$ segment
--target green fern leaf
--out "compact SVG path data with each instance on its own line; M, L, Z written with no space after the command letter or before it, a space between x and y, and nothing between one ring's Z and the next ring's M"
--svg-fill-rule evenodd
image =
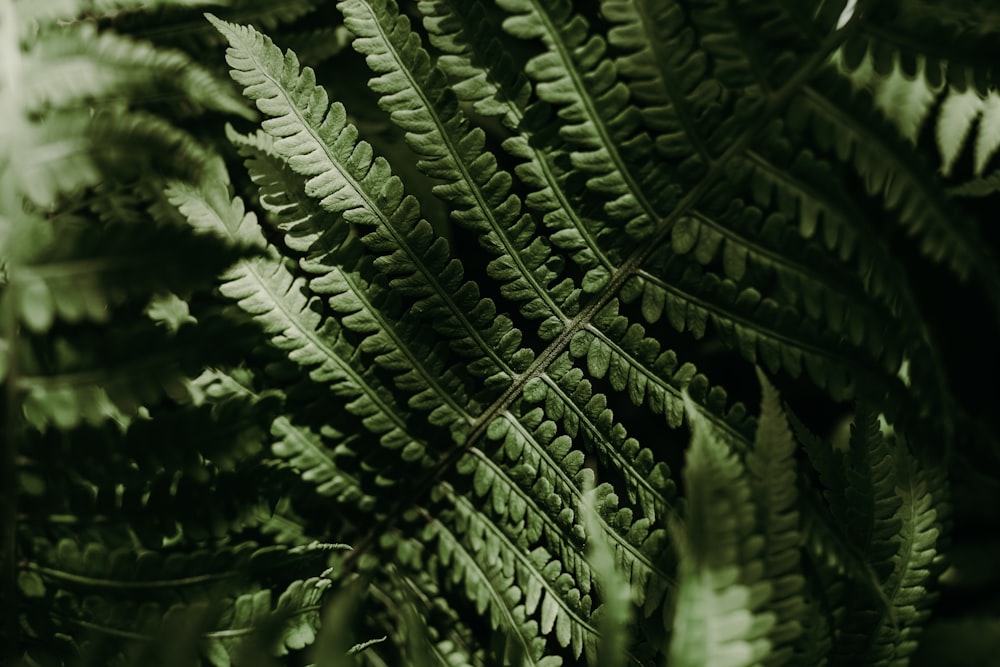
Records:
M517 370L527 365L524 351L515 363L513 357L521 348L508 318L498 317L491 301L480 299L477 287L463 280L461 265L448 257L446 243L432 236L430 225L417 217L414 199L403 196L401 183L389 173L387 162L372 159L371 146L357 142L355 128L345 124L345 111L338 103L326 108L326 93L312 85L313 73L306 67L300 78L297 61L291 53L284 61L279 50L264 36L214 21L233 43L229 55L237 80L247 87L245 91L271 119L264 128L278 139L274 147L295 171L307 177L306 194L317 199L325 209L355 223L378 228L363 239L366 245L387 257L375 266L393 278L389 284L404 296L419 300L411 311L435 322L435 331L449 338L462 356L479 355L479 362L468 365L473 374L490 379L489 385L502 389ZM249 54L266 53L268 58L259 61ZM301 91L296 99L290 91Z
M466 377L461 368L446 368L445 346L432 344L403 310L384 276L376 272L357 241L347 239L345 226L337 224L323 226L328 217L309 197L293 195L304 191L304 184L300 177L274 162L274 156L269 154L272 145L262 137L237 139L245 153L258 155L247 166L261 187L261 200L264 208L275 213L276 224L286 232L286 243L309 254L301 263L302 269L315 276L308 281L312 292L325 298L342 325L359 336L358 349L373 358L374 363L393 375L395 385L409 396L407 405L428 414L429 423L459 432L471 419L470 412L479 408L474 401L470 403L465 390Z
M757 521L765 540L763 556L765 576L774 586L767 608L775 617L775 623L769 633L771 651L764 663L769 665L786 664L802 631L801 619L806 616L806 606L803 598L804 580L799 562L799 551L802 540L796 490L795 442L787 420L783 414L777 392L758 368L763 395L761 413L753 449L746 455L746 466L756 503Z
M569 493L570 486L558 486L554 487L550 486L546 489L546 484L551 485L551 482L547 482L540 487L535 486L535 493L541 493L541 498L546 499L548 503L551 503L560 498L560 496ZM513 426L513 432L522 433L524 436L526 442L532 442L531 447L521 447L520 452L534 452L544 450L544 441L541 443L533 442L531 436L525 431L521 431L521 425L515 422L510 424ZM571 628L575 626L571 624L570 626L554 625L549 625L548 623L544 623L540 626L543 632L555 631L560 634L560 641L565 640L566 638L567 627ZM265 85L265 80L259 79L257 74L248 74L248 78L243 82L246 83L251 84L251 95L254 96L264 93L258 93L252 89L252 85ZM312 191L311 181L306 183L306 192L318 198L325 197L323 190L316 191ZM637 553L634 546L629 546L626 541L624 550L623 552L630 560L636 557L633 555L628 555ZM331 110L331 115L323 122L335 122L340 123L343 121L336 120L336 116L332 114L341 113L337 110L336 105ZM309 154L313 156L327 154L328 154L326 148L319 147L319 149ZM272 112L277 115L285 112L286 107L279 106ZM556 539L561 541L556 531L551 531L549 539ZM294 169L298 163L293 156L289 161L290 166ZM348 180L343 187L349 186L352 187L358 187L355 180L355 182ZM490 606L488 600L484 599L478 599L477 604ZM289 115L290 120L284 120L284 115L282 122L288 122L297 125L300 121L292 119ZM283 139L275 144L276 151L280 153ZM550 504L547 510L554 513L558 513L558 509ZM245 68L241 61L234 61L241 69ZM582 645L577 645L576 650L578 651L582 649ZM479 372L475 370L475 364L472 367L474 373L478 374ZM277 133L281 136L286 132L283 130ZM361 194L365 193L363 189L358 190ZM361 205L369 206L362 200ZM518 442L520 438L515 438L513 442ZM526 479L524 483L529 483L531 479ZM545 436L547 441L552 436ZM533 467L537 465L536 463L529 464ZM277 93L270 93L272 94L283 95L279 92ZM343 130L336 130L336 132L343 132ZM524 362L517 361L519 365ZM639 588L636 590L644 590L644 588ZM645 539L640 535L639 539ZM323 201L330 201L329 198ZM644 570L638 570L637 577L639 572ZM558 493L553 493L554 489ZM339 173L345 173L343 170ZM407 249L405 245L403 249ZM513 342L518 339L513 339ZM559 457L564 457L564 454ZM300 132L303 130L296 130ZM512 348L510 352L514 351ZM388 325L387 321L385 324Z
M353 348L341 337L337 322L329 319L322 321L320 315L310 308L308 298L302 291L303 280L294 276L276 257L272 246L269 256L258 260L242 261L225 274L221 292L260 322L279 348L290 350L292 361L309 370L312 380L330 385L334 392L351 402L348 409L365 420L365 427L380 436L381 443L390 449L401 449L405 460L420 460L426 446L410 436L405 422L393 400L371 371L365 372L355 367ZM226 183L216 182L197 190L176 183L169 191L171 200L196 228L207 229L253 247L263 248L268 246L253 214L246 214L239 198L230 200Z
M536 83L535 90L541 99L559 107L564 123L559 133L575 148L570 154L573 166L588 175L587 186L608 198L604 208L610 219L623 226L629 234L641 238L655 230L659 218L674 205L679 197L678 188L665 179L647 161L647 168L634 174L629 164L641 164L650 144L648 136L634 133L639 120L637 110L627 105L628 88L616 78L616 71L612 61L606 57L607 43L599 35L591 35L587 21L582 15L574 15L568 2L543 3L526 0L506 0L498 4L511 15L504 22L504 27L511 35L521 39L541 39L549 51L530 60L525 71ZM660 189L640 187L658 180L668 184Z
M603 531L595 507L596 502L595 491L587 491L580 508L588 534L589 554L588 559L594 572L597 588L604 603L595 612L601 637L595 655L587 655L588 663L606 667L619 667L626 664L629 628L631 621L630 584L616 567L613 547Z
M155 291L185 291L199 286L244 254L238 247L220 243L217 238L193 234L182 228L122 225L95 228L82 221L40 221L21 227L21 233L11 239L12 249L7 255L11 273L10 298L16 299L18 313L31 332L38 333L48 331L56 320L106 322L112 317L114 309L128 302L148 300ZM178 251L189 258L199 269L184 268L172 261Z
M746 472L736 455L692 410L689 414L693 431L685 472L685 485L687 489L687 514L683 525L675 520L672 530L678 554L678 579L669 653L671 665L753 665L764 659L771 648L768 636L775 622L774 615L765 609L772 594L772 583L764 577L761 549L765 543L754 531L754 504Z
M916 144L921 127L929 122L933 123L941 162L940 170L943 175L950 176L971 135L973 139L973 175L978 178L983 176L985 169L1000 146L998 127L1000 108L996 94L992 91L982 94L971 88L959 90L941 85L931 86L923 67L912 77L905 76L897 65L886 75L880 75L874 71L869 58L850 75L854 84L871 90L878 108L897 128L902 136Z
M158 48L153 45L109 32L98 33L86 24L76 24L71 28L46 33L23 61L24 90L22 105L26 113L41 114L53 108L69 108L85 103L107 104L108 100L127 92L138 97L163 95L172 91L200 108L241 115L253 119L253 115L228 84L194 62L182 52Z
M897 494L901 501L896 517L901 523L901 532L896 553L892 557L893 569L885 584L886 595L894 606L894 614L882 618L873 640L872 656L876 661L891 662L906 659L914 652L922 625L929 613L928 605L934 598L926 586L931 578L941 567L940 547L942 530L944 526L943 515L947 510L947 501L944 497L943 474L941 470L910 456L904 451L903 455L897 456L894 474ZM904 449L905 443L897 442L897 448Z
M867 56L871 58L875 71L880 74L888 74L898 59L902 71L910 75L916 72L919 60L926 59L926 71L932 85L938 86L943 80L962 91L971 86L984 93L996 80L995 66L988 54L992 28L991 11L965 3L942 10L940 6L920 0L906 0L898 12L875 11L867 14L844 46L844 63L851 71Z
M35 544L37 562L28 563L26 571L35 573L48 583L47 595L55 595L59 622L88 628L92 633L141 641L150 639L161 628L169 627L177 615L212 609L212 604L221 604L221 618L214 629L204 628L204 655L212 665L228 665L247 636L272 617L278 617L283 628L273 650L277 656L310 643L318 620L319 600L330 581L316 578L295 580L287 586L272 610L270 589L248 592L244 578L255 572L280 573L286 582L298 573L319 570L331 548L323 546L298 547L293 549L259 548L248 542L227 551L176 553L164 558L156 551L136 552L132 549L109 550L100 543L81 545L65 538L57 544Z
M824 148L833 149L842 160L851 160L862 177L869 192L881 195L890 209L898 209L901 222L913 233L923 235L921 250L935 261L945 261L956 274L964 278L976 271L983 280L995 281L991 260L984 254L976 232L966 223L957 223L940 187L935 185L904 144L894 139L892 130L878 131L879 118L872 113L870 98L851 95L843 82L836 81L832 74L827 74L789 109L789 123L794 127L810 129ZM836 96L838 103L830 101Z
M184 401L188 393L181 379L201 372L208 349L214 349L213 356L222 364L234 362L240 346L233 344L232 330L222 321L185 327L172 335L148 320L129 327L119 327L111 336L104 332L85 329L73 334L47 337L32 349L18 352L20 373L15 385L18 392L23 394L22 407L26 419L41 430L51 423L61 429L70 429L82 423L98 424L109 418L124 424L137 415L142 407L156 402L165 395Z
M403 21L397 21L395 3L391 1L373 6L359 2L342 2L337 6L345 16L345 23L357 36L353 47L367 55L367 62L378 76L370 82L390 116L406 133L408 143L422 159L417 165L432 177L446 182L434 188L435 193L454 205L451 218L480 234L480 244L496 257L487 267L487 273L501 283L500 294L518 304L521 313L532 319L544 319L539 334L547 341L558 335L564 323L576 313L579 292L569 280L559 280L558 266L546 244L534 241L535 227L530 216L521 212L520 199L511 192L512 176L498 167L495 158L485 150L485 133L479 128L470 128L439 70L426 68L428 57Z

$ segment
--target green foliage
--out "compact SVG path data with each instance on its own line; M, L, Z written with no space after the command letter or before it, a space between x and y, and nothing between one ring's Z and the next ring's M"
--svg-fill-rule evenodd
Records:
M452 0L228 1L0 0L0 262L0 375L5 385L0 609L5 656L26 665L602 665L906 665L915 654L939 586L949 586L943 558L952 522L950 476L969 482L968 469L997 459L996 426L983 416L955 350L970 345L931 317L934 281L1000 322L1000 275L982 214L966 200L996 191L995 11L972 3L754 0ZM849 436L836 435L836 420L853 421Z

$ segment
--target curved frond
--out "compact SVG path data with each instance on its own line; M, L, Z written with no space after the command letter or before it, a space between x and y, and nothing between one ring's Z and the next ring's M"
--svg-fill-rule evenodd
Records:
M943 558L940 554L949 503L945 495L943 470L904 453L896 457L896 468L894 475L897 495L902 501L896 515L900 523L900 538L896 552L891 556L892 570L885 583L885 594L892 604L894 613L883 617L873 639L872 655L875 660L886 662L908 658L916 650L918 637L929 614L929 608L936 596L927 587L934 576L943 570ZM895 444L900 450L906 447L905 442L899 441Z
M16 391L23 395L22 406L26 420L43 430L49 423L61 429L70 429L82 423L98 424L109 418L125 425L146 406L168 395L182 401L188 393L181 380L198 374L209 357L221 364L234 363L241 347L234 344L233 330L225 321L207 322L186 326L172 334L148 319L128 327L119 327L112 333L86 327L72 333L47 336L31 349L23 348L17 352L19 375L14 380Z
M897 64L887 74L881 75L874 70L869 57L850 75L853 84L870 89L880 112L894 124L902 136L916 145L922 128L929 123L933 124L940 161L940 172L946 177L952 175L957 162L971 147L974 177L981 178L1000 146L1000 98L994 90L981 93L972 88L961 90L941 84L931 86L921 60L917 72L908 77Z
M317 624L320 597L331 582L315 577L323 568L330 552L344 545L312 545L292 548L264 547L246 541L227 549L181 551L165 554L158 550L137 550L133 547L111 548L99 542L82 543L65 538L54 543L35 539L20 572L21 585L31 591L28 615L32 605L47 604L54 612L55 625L66 628L83 627L95 637L109 637L135 641L148 641L182 614L203 613L204 656L210 664L228 665L231 657L240 653L244 640L272 618L280 625L273 651L278 654L307 645ZM271 580L274 589L259 589L248 582L261 575ZM272 609L272 593L282 591Z

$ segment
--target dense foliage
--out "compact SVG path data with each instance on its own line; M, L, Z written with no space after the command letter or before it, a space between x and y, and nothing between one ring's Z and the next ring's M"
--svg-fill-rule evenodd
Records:
M1 660L24 665L669 665L673 666L985 664L995 655L1000 585L988 563L998 547L997 390L975 384L996 371L1000 278L989 215L998 190L1000 9L967 0L418 0L146 0L0 0L0 377L4 385L0 577Z

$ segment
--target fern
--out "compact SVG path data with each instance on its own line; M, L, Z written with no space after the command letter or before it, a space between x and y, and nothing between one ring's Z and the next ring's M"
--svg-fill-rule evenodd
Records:
M761 608L773 594L760 557L763 540L754 535L754 509L749 481L736 455L723 440L713 436L704 423L695 421L693 439L688 455L685 484L688 491L687 528L674 527L680 565L669 661L674 664L752 665L765 658L771 647L766 638L775 623L775 617Z
M962 3L937 14L927 2L624 0L418 0L165 2L0 0L5 124L0 134L0 241L6 484L17 497L4 505L4 640L26 664L141 664L164 659L209 664L709 665L906 664L915 654L944 566L952 461L980 434L952 336L940 341L921 262L941 263L959 281L974 279L983 296L974 307L999 313L1000 273L978 214L955 197L992 192L994 11ZM818 436L854 401L853 426L846 440ZM974 137L972 181L960 172L969 137ZM939 146L928 148L919 131L932 122ZM759 416L743 406L760 396Z

